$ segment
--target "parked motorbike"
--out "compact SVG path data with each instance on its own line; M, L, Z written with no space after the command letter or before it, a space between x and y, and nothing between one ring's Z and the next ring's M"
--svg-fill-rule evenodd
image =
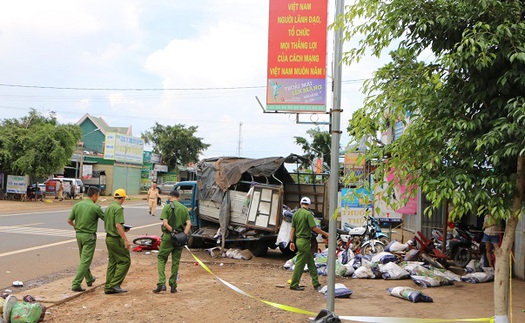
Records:
M373 232L374 233L371 239L375 239L381 241L386 247L390 242L389 236L386 233L382 232L379 222L375 217L369 216L365 216L365 222L362 227L355 225L350 224L346 222L343 227L345 231L349 232L353 235L359 235L364 230L366 226L373 226L375 230L369 230L369 233Z
M455 265L459 267L465 267L470 261L475 254L478 258L480 255L479 251L482 247L480 243L482 238L482 232L472 232L472 230L467 224L457 222L453 224L453 230L447 233L446 255L453 260ZM432 232L433 239L436 247L442 250L443 240L443 235L440 230L434 229Z
M383 242L376 238L376 227L373 223L370 216L365 215L365 225L361 227L356 227L346 226L345 230L337 229L337 241L338 249L337 253L341 251L351 249L354 253L360 253L365 255L378 253L384 251L386 245Z

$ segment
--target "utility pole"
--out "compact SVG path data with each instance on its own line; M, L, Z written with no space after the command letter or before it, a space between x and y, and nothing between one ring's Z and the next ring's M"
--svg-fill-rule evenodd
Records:
M241 152L242 135L242 127L243 123L241 121L239 124L239 130L238 143L237 156L239 156L240 158Z
M342 69L341 65L342 55L342 40L343 32L341 28L336 28L335 33L334 47L333 78L333 105L330 118L331 124L331 160L329 184L329 231L330 235L329 239L328 272L328 280L327 307L329 311L333 312L335 303L335 285L336 241L337 219L336 214L338 199L339 177L339 152L340 136L341 92L341 85ZM335 20L344 13L344 0L336 0L336 7Z

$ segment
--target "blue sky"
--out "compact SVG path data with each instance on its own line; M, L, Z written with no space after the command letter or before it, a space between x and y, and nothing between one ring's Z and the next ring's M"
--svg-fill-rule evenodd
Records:
M256 101L255 95L264 103L266 78L268 14L268 0L158 0L154 1L122 0L101 1L97 0L19 0L0 2L0 84L26 85L42 87L106 89L96 91L0 86L0 118L16 118L26 115L29 108L34 108L45 114L55 110L61 123L75 123L86 113L102 117L112 126L132 126L134 136L139 136L158 122L162 124L181 124L198 126L197 136L212 145L202 157L237 155L240 137L242 157L286 156L290 153L302 153L300 147L294 144L293 136L306 136L306 131L315 125L295 124L295 115L283 114L264 114ZM341 129L345 129L352 112L362 105L361 84L360 80L371 77L375 65L374 60L364 60L359 65L343 68L343 84ZM329 2L329 20L333 19L334 4ZM126 91L120 89L159 89L156 91ZM346 146L348 139L343 134L341 145ZM311 115L303 115L300 120L309 120ZM239 136L239 125L242 121L241 136ZM327 64L332 64L331 53ZM333 70L328 66L328 75ZM234 89L216 90L225 87Z

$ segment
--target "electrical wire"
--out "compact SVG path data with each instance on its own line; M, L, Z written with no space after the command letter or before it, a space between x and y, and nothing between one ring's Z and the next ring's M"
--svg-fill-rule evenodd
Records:
M46 86L34 85L14 84L0 83L0 87L26 88L41 89L63 90L84 91L205 91L228 90L234 90L255 89L266 88L266 86L245 86L223 87L213 87L191 88L100 88L78 87L68 87ZM362 82L367 79L353 79L347 80L341 82L346 84Z

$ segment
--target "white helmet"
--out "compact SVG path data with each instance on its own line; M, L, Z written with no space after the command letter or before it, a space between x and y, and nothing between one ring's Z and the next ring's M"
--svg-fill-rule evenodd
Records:
M310 205L311 203L310 199L307 197L303 197L300 202L302 204Z

